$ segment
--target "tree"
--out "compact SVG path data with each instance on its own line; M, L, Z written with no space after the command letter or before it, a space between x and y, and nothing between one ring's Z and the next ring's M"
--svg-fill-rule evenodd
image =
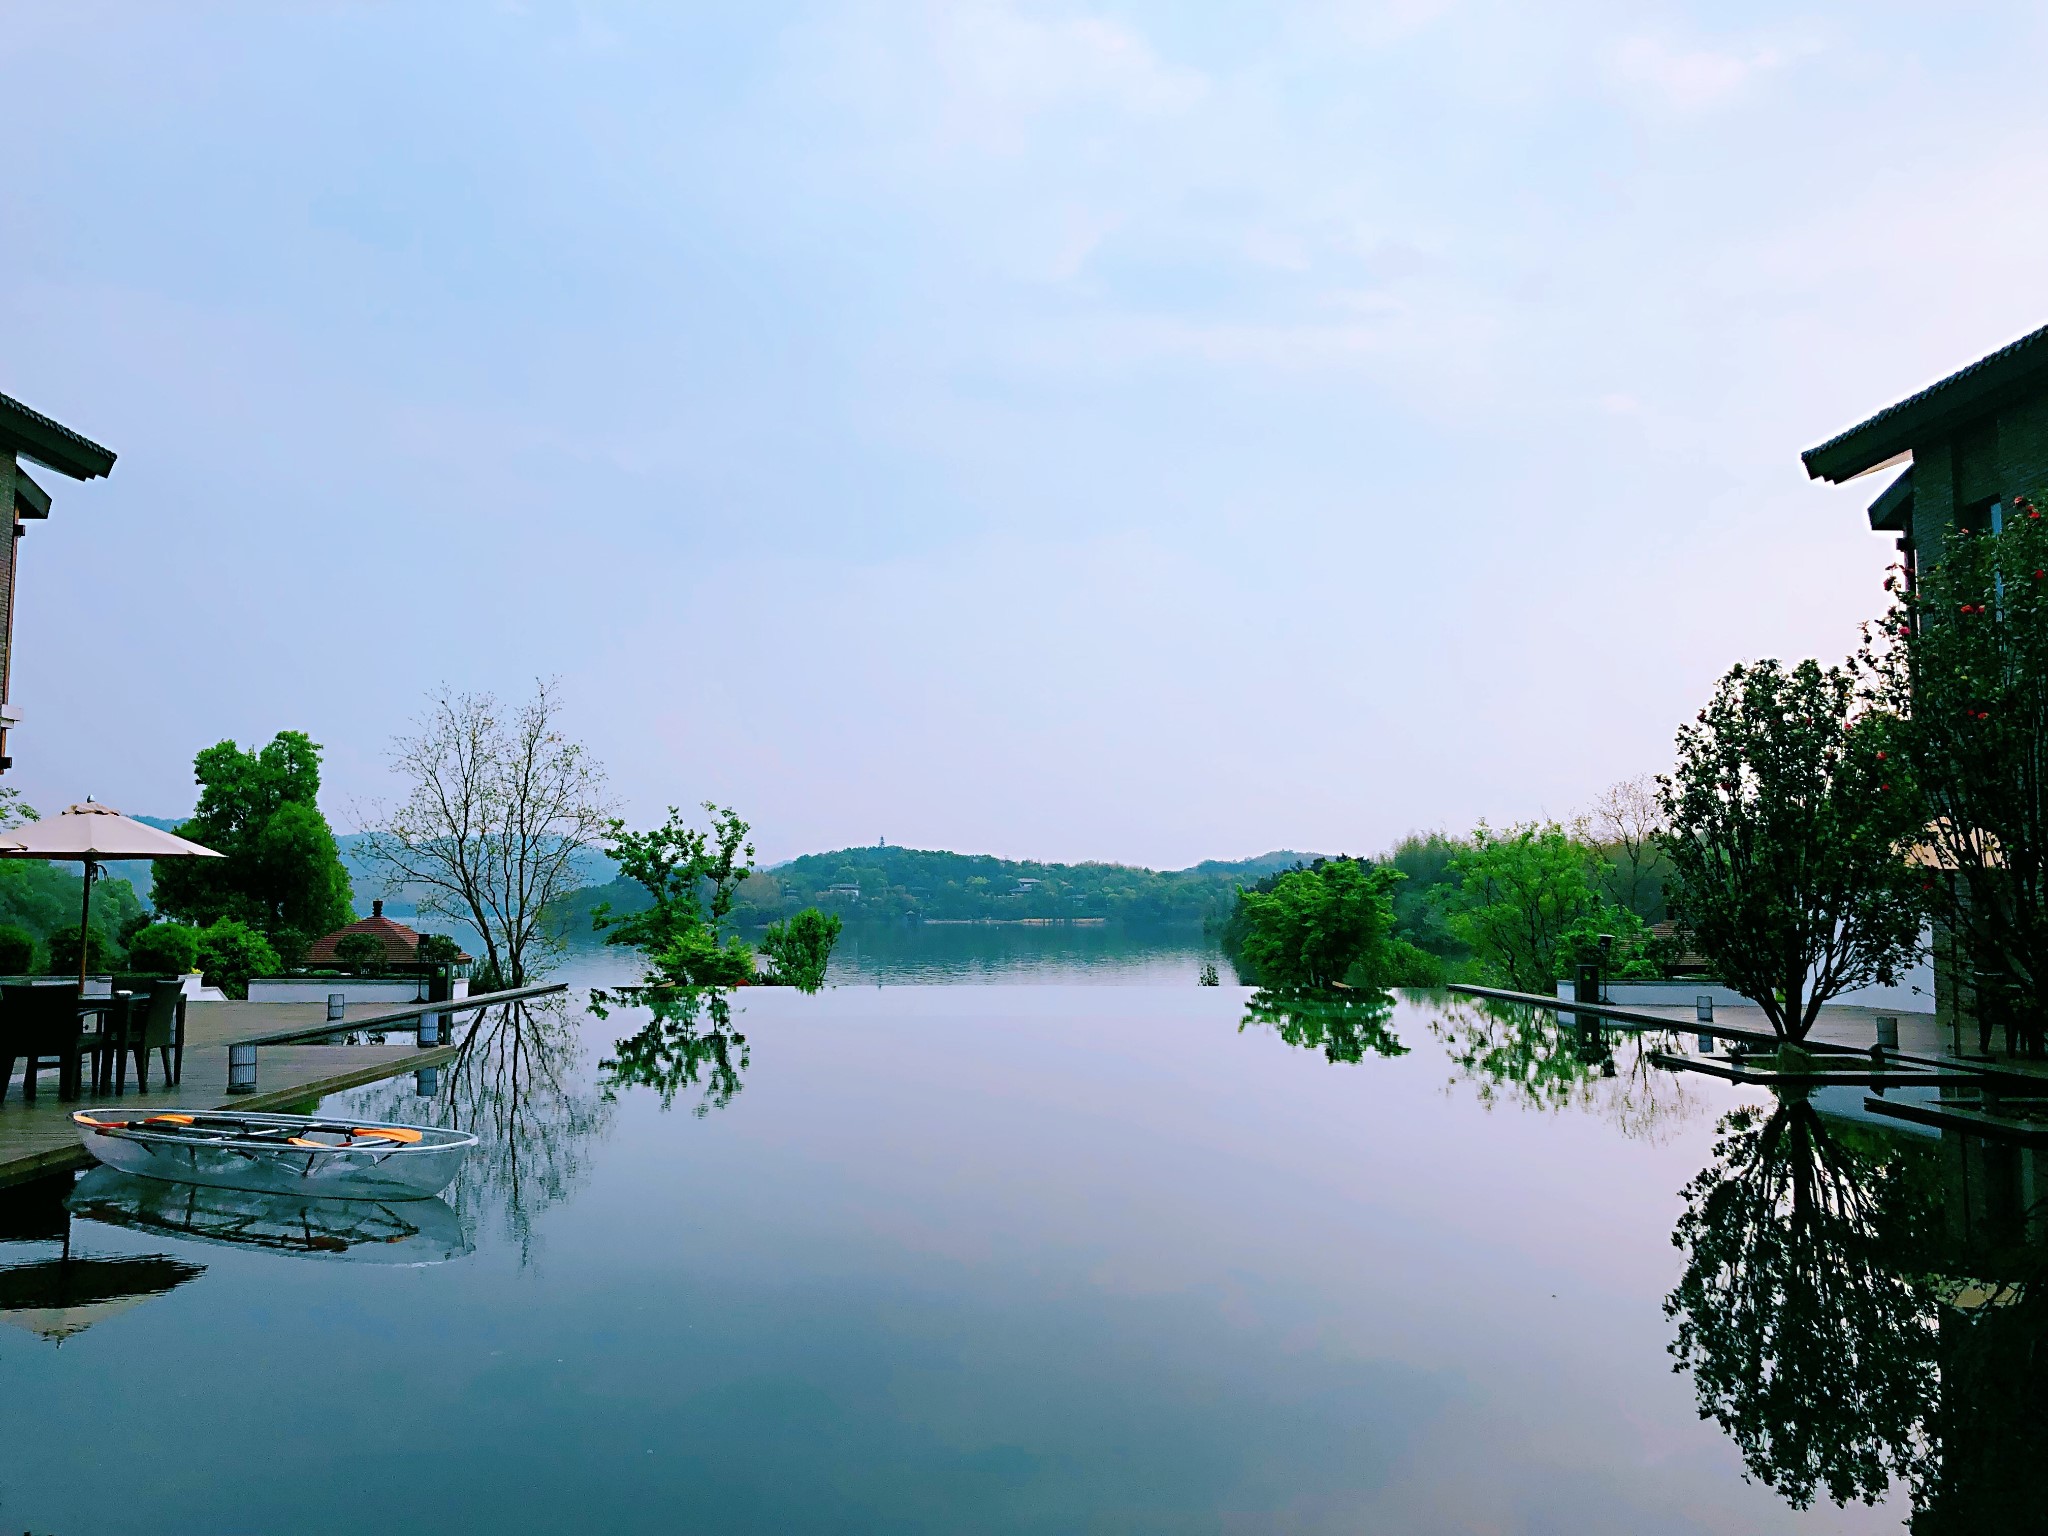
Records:
M771 924L763 935L761 948L774 965L769 978L772 984L792 986L811 994L823 987L831 953L842 930L842 921L837 915L828 915L815 908L805 908L786 921Z
M1695 722L1680 729L1674 773L1659 780L1660 801L1670 825L1665 844L1680 883L1671 901L1681 931L1730 986L1759 1003L1780 1038L1802 1039L1830 997L1872 981L1893 984L1918 953L1922 928L1921 882L1904 860L1923 816L1898 751L1899 721L1883 711L1860 707L1850 673L1804 660L1788 672L1776 660L1731 668Z
M1802 1509L1822 1490L1837 1504L1882 1498L1895 1474L1920 1475L1928 1454L1925 1416L1936 1389L1934 1299L1918 1268L1942 1219L1939 1179L1889 1140L1832 1137L1809 1101L1792 1097L1768 1112L1749 1105L1723 1117L1713 1163L1688 1185L1673 1243L1687 1254L1683 1273L1664 1310L1680 1325L1670 1353L1693 1373L1701 1415L1714 1418L1735 1441L1750 1472Z
M1662 858L1661 837L1666 823L1653 775L1642 775L1610 785L1595 801L1586 819L1593 834L1612 856L1606 875L1611 894L1619 905L1638 917L1649 917L1655 911L1650 899L1661 895L1651 878Z
M207 981L220 989L230 998L246 998L248 981L252 976L275 974L279 968L278 957L261 933L237 919L222 917L199 932L197 962Z
M593 926L606 934L606 943L639 949L647 966L644 981L651 986L721 987L745 984L754 978L754 951L728 927L738 891L750 871L754 848L746 839L750 827L731 810L706 802L709 829L694 828L671 806L665 823L647 832L633 832L619 819L608 822L607 852L620 869L621 879L640 886L649 904L625 916L616 916L607 904L593 914Z
M1327 988L1344 981L1355 967L1362 967L1374 984L1394 921L1391 892L1403 877L1397 870L1342 856L1278 874L1268 889L1242 889L1232 924L1235 951L1262 986Z
M480 934L485 978L521 987L559 946L542 910L576 884L575 857L594 843L608 823L603 772L585 749L562 733L554 685L541 681L531 699L506 716L491 695L439 691L412 735L394 741L393 765L412 784L404 802L370 829L365 852L385 866L390 882L426 888L422 909L468 925Z
M1912 588L1896 574L1886 582L1895 599L1877 634L1868 636L1860 658L1871 705L1904 721L1882 777L1898 793L1909 780L1921 799L1926 866L1920 872L1921 894L1936 918L1960 940L1973 968L2010 977L2021 1010L2037 1029L2048 1016L2048 521L2026 498L2017 498L1997 534L1951 529L1942 557Z
M245 750L228 740L198 752L193 765L201 791L196 813L179 828L180 834L217 851L221 859L167 859L154 863L153 901L160 912L204 927L223 917L241 920L267 935L288 928L326 934L352 918L351 884L327 821L318 806L320 747L301 731L281 731L259 751Z
M129 942L128 958L131 969L160 976L183 975L196 969L200 932L192 927L175 923L153 923L137 931Z
M1450 866L1457 882L1446 888L1446 914L1451 931L1471 950L1482 972L1496 983L1520 991L1550 992L1568 962L1564 950L1566 935L1591 921L1596 931L1608 931L1616 909L1595 888L1591 874L1593 851L1558 823L1529 823L1497 832L1482 821L1469 847L1457 853Z

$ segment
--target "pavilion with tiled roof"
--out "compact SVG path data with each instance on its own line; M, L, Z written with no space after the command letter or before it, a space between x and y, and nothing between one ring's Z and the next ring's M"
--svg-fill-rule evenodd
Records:
M341 942L352 935L363 934L376 938L384 947L383 966L395 970L417 968L421 935L415 929L383 916L383 901L375 900L371 917L358 920L316 940L307 950L306 964L315 968L340 964L337 951ZM462 966L471 962L472 956L458 952L457 963Z

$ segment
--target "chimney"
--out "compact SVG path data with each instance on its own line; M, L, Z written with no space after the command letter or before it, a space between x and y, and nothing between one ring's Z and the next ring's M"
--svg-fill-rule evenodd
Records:
M383 903L382 899L373 899L372 908L372 918L380 918L383 916Z

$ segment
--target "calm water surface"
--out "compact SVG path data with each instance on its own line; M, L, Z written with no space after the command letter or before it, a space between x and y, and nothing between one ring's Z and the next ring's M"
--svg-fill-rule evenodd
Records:
M1912 1498L1833 1505L1827 1481L1914 1408L1931 1423L1967 1312L1946 1306L1855 1228L1890 1220L1939 1151L1703 1079L1647 1071L1622 1047L1609 1078L1569 1040L1421 998L1336 1019L1269 1012L1241 1031L1249 993L1185 985L840 986L820 996L742 993L720 1056L699 1033L615 1048L646 1020L632 1011L492 1021L467 1065L419 1099L410 1078L330 1100L330 1108L474 1124L487 1142L445 1204L386 1216L196 1209L95 1176L60 1207L15 1201L0 1237L0 1299L28 1296L56 1254L154 1263L96 1272L127 1299L2 1313L0 1528L71 1533L143 1516L160 1532L382 1531L1710 1532L1899 1530ZM1836 1227L1720 1212L1674 1247L1703 1169L1742 1206L1789 1160L1849 1182ZM1703 1281L1704 1362L1674 1372L1672 1293ZM1817 1389L1763 1391L1779 1357ZM1750 1312L1763 1285L1779 1318Z

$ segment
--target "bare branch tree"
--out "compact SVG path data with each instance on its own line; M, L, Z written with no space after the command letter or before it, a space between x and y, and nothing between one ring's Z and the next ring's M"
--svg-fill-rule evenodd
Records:
M1641 891L1645 878L1661 856L1657 840L1667 826L1653 776L1646 774L1612 784L1598 796L1585 819L1598 843L1614 852L1613 868L1614 898L1631 911L1642 916Z
M388 870L387 884L427 888L422 908L474 928L484 947L488 974L511 986L522 986L560 946L543 926L544 908L575 885L574 859L602 835L611 811L601 767L557 726L560 705L553 683L540 681L531 699L506 716L492 695L439 690L412 735L393 741L392 768L412 781L410 793L393 813L373 820L364 850Z

